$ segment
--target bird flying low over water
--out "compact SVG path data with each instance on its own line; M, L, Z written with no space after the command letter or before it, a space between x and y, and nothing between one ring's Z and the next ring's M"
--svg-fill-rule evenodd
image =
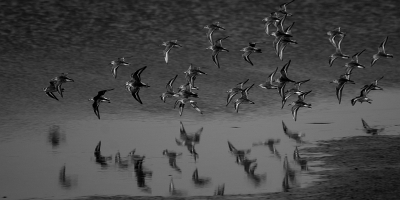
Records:
M336 79L329 83L335 83L337 84L336 89L336 95L340 105L341 101L344 85L348 83L353 84L355 84L355 82L351 80L350 79L350 74L342 74L339 79Z
M193 100L185 98L182 99L175 100L177 101L175 103L174 106L175 109L178 104L180 110L179 111L180 116L182 115L183 111L184 108L186 103L188 103L197 111L201 114L203 114L202 110L197 106L197 102Z
M366 102L370 104L372 103L372 99L368 98L367 95L370 91L370 87L372 87L371 84L370 86L362 88L361 92L360 90L360 95L352 99L351 100L351 104L354 106L357 101L361 103Z
M65 73L62 73L62 75L55 77L52 79L51 78L51 82L54 82L54 86L56 87L57 91L63 99L63 89L61 87L63 83L69 82L73 82L75 81L67 76L69 74Z
M58 101L59 101L58 99L53 92L57 92L58 91L56 86L56 82L55 81L51 81L49 82L50 84L48 87L44 88L43 89L43 90L46 94L48 96ZM65 91L64 90L64 88L61 88L61 92Z
M216 22L205 26L204 28L208 29L208 31L206 35L211 45L214 45L213 41L212 36L214 32L214 31L219 30L224 30L226 29L219 25L219 22L218 22Z
M340 27L337 28L327 32L327 34L329 37L328 39L331 44L336 48L337 48L337 43L336 45L335 39L337 36L342 37L343 37L347 34L346 33L341 31L340 28Z
M345 36L344 34L341 39L339 41L336 47L336 49L335 53L334 53L330 56L329 63L330 67L331 67L333 63L337 58L348 59L350 58L350 56L342 53L341 47L341 43Z
M126 88L132 95L140 104L143 104L140 98L139 93L141 87L151 87L144 83L142 82L140 77L142 72L148 67L146 66L143 67L139 69L135 72L131 74L131 80L127 81L126 84Z
M383 42L382 42L378 48L378 53L377 53L373 55L373 60L372 58L371 65L370 64L371 68L379 58L393 58L393 54L389 54L385 52L385 46L388 39L388 35Z
M249 57L251 55L249 54L256 53L262 53L261 49L260 49L256 47L255 47L257 43L253 42L250 42L249 45L241 50L239 51L244 51L244 54L243 52L242 56L246 62L247 62L252 65L253 65L253 64Z
M95 114L98 118L99 119L100 119L99 106L101 102L105 102L110 103L110 100L103 96L107 91L111 91L115 89L106 89L108 90L103 90L99 91L97 95L91 99L88 100L94 101L93 102L92 106Z
M120 57L115 61L111 61L112 68L111 70L112 74L115 79L117 78L117 70L121 65L126 66L130 64L126 62L124 57Z
M206 49L209 49L213 51L212 55L212 59L215 65L219 68L220 68L220 66L218 56L220 52L224 51L229 52L229 50L223 47L222 46L222 40L223 40L229 37L230 36L226 36L226 37L218 39L218 40Z
M163 44L161 45L166 46L163 52L164 53L165 61L168 65L169 55L169 53L173 47L182 47L181 45L177 43L177 40L169 40L171 41L163 42Z
M175 77L169 80L166 86L166 89L167 91L163 93L162 94L160 97L163 102L165 103L167 97L169 98L176 94L173 89L173 86L172 86L178 75L175 75Z

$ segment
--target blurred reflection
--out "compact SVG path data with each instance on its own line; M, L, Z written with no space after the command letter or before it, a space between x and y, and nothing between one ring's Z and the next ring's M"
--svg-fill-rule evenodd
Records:
M251 159L251 160L245 157L244 158L238 157L237 156L236 161L237 163L243 165L244 169L244 170L248 176L248 178L252 180L252 181L256 187L266 180L266 174L261 174L263 175L257 174L255 174L255 171L258 165L257 162L256 164L257 159Z
M145 157L146 156L142 156L135 154L136 152L136 148L134 149L130 152L129 152L128 156L129 156L134 165L135 169L140 168L142 168L142 164L143 164Z
M193 171L192 179L196 187L203 187L208 184L210 183L211 179L207 177L199 177L198 173L198 169L196 168L194 172Z
M245 158L245 155L249 154L251 151L251 149L245 149L239 150L234 147L230 141L228 141L228 145L230 152L238 158L243 159Z
M166 150L163 151L163 155L167 156L169 159L169 165L178 172L181 173L181 169L178 167L176 163L176 159L177 157L182 155L182 153L177 153L173 151L170 151L166 149Z
M383 128L370 127L365 121L366 120L361 119L362 121L363 126L364 130L365 133L375 135L383 131L385 129Z
M298 184L296 178L296 173L290 166L286 155L283 164L284 174L283 184L282 182L283 191L287 192L290 188L291 186L289 185L296 185Z
M151 193L151 188L145 184L147 183L145 182L146 178L151 178L152 176L152 171L146 170L142 166L138 167L135 167L135 176L137 181L137 185L142 191L147 193Z
M306 159L300 157L300 155L297 145L294 151L293 157L294 159L297 163L298 164L301 166L301 170L309 171L308 170L307 160L304 160Z
M129 159L125 157L126 158L121 158L120 153L119 151L118 151L115 156L115 163L121 168L128 168L130 163L130 160Z
M277 140L271 139L269 139L264 142L253 143L253 146L257 146L264 145L268 146L268 147L272 154L274 154L279 160L281 159L281 155L280 154L275 147L275 144L279 144L280 143L280 139L275 139Z
M66 168L65 163L60 170L59 175L59 182L62 187L63 188L67 189L71 189L73 187L77 185L77 181L72 177L70 175L66 175Z
M180 136L181 140L186 141L190 141L194 143L194 144L198 144L200 140L200 136L203 130L203 127L202 127L194 133L187 133L184 127L182 122L179 123L181 124L180 131Z
M185 192L181 190L176 189L173 181L173 180L172 176L170 182L169 187L169 191L170 195L175 196L181 196L185 195Z
M48 141L52 146L53 148L57 148L60 144L65 142L65 134L61 133L60 128L58 125L53 125L49 128L48 137Z
M215 196L224 196L225 183L218 185L214 193Z
M283 130L286 135L290 138L294 140L298 143L302 143L303 142L301 138L305 136L305 133L292 131L293 130L288 129L285 123L282 121Z
M111 160L112 160L112 156L111 155L106 157L107 156L102 156L101 153L101 141L99 141L99 142L95 148L94 155L95 155L96 163L100 164L103 167L107 167L107 162Z

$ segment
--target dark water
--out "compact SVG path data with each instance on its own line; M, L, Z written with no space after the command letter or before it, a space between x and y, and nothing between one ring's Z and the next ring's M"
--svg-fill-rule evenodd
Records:
M266 35L261 20L283 2L252 0L244 1L148 1L32 1L8 1L0 3L0 94L0 157L3 161L0 167L0 196L11 198L64 198L93 195L127 195L140 196L153 195L170 196L168 186L172 178L180 195L212 195L217 185L225 183L225 194L244 194L282 191L283 170L283 156L287 154L298 175L291 187L306 187L315 179L293 162L291 155L297 144L283 134L281 122L285 121L289 128L307 133L305 139L309 144L316 140L363 134L360 117L372 124L386 127L385 134L399 134L393 127L398 123L399 106L397 102L400 70L398 56L400 40L399 35L399 2L393 1L295 1L287 9L294 14L284 24L295 22L292 33L299 44L287 47L284 53L284 61L280 61L273 51L272 38ZM275 68L283 66L290 58L292 63L288 72L293 80L311 79L302 89L313 91L306 99L313 104L313 109L300 109L297 122L292 119L289 106L280 110L280 99L276 91L267 91L255 86L249 94L255 105L242 105L238 114L231 105L225 108L226 90L249 77L249 84L261 84ZM366 48L359 61L368 66L380 43L389 35L386 51L395 55L393 59L380 59L373 67L354 71L353 80L358 84L346 86L343 94L342 105L337 103L334 85L327 83L343 73L345 60L337 60L330 69L327 62L334 49L327 39L326 32L339 26L347 35L342 44L343 52L351 55ZM191 62L209 75L197 77L196 84L199 88L198 106L204 111L203 115L188 107L180 118L177 109L173 109L174 100L170 99L164 104L159 98L168 80L178 74L175 87L184 83L184 73ZM282 158L275 157L266 146L253 147L250 157L256 159L258 166L254 175L248 175L228 151L228 139L238 148L251 148L254 142L264 141L269 138L282 139L276 147ZM102 154L113 155L118 151L124 156L135 147L137 153L146 155L143 172L138 171L132 166L121 166L114 163L114 159L102 166L95 162L93 151L98 141L102 141ZM223 44L230 52L220 54L220 70L213 64L204 26L217 21L227 30L214 33L215 37L230 36ZM200 158L195 161L186 148L175 145L175 138L179 138L180 120L189 133L204 127L200 143L195 146ZM56 101L46 96L42 90L52 77L66 72L76 82L65 84L64 98ZM136 102L123 86L130 78L130 74L143 66L149 66L142 74L142 80L151 86L140 91L143 106ZM350 99L358 95L359 88L383 75L380 84L385 90L371 92L372 104L358 104L351 106ZM92 98L99 90L116 88L106 95L113 103L100 105L102 120L97 120L87 99ZM258 46L263 50L262 54L251 55L254 67L243 61L240 50L250 42L267 42ZM109 62L121 56L130 56L127 60L132 65L119 68L117 80L112 77ZM162 42L176 39L184 47L171 50L169 64L164 62ZM169 166L168 158L162 156L164 148L184 153L176 162L181 172ZM211 182L200 185L191 180L195 169Z

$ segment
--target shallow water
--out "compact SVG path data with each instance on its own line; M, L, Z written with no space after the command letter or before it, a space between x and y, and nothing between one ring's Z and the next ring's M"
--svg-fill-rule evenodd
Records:
M2 95L0 102L0 157L3 161L0 167L0 195L13 199L28 198L46 198L57 199L93 195L170 196L169 183L172 178L179 195L212 195L216 186L225 183L225 194L244 194L282 191L283 159L286 154L297 174L290 187L306 187L317 177L311 177L293 161L292 155L296 144L304 147L318 140L366 134L362 130L361 117L370 124L385 127L383 134L398 134L399 90L399 62L396 55L399 50L399 23L395 16L400 14L396 1L375 1L324 3L316 1L303 1L291 3L290 10L294 15L287 20L286 25L294 21L293 35L300 44L286 48L283 62L278 59L272 49L272 38L265 35L261 20L280 4L272 1L211 1L175 1L169 2L152 0L135 2L121 1L53 3L39 0L33 4L11 1L2 3L0 49L0 91ZM372 55L385 37L390 36L385 50L395 55L393 59L380 59L373 67L354 71L353 80L358 84L345 86L342 103L337 103L334 86L328 83L343 73L344 60L336 60L332 67L328 68L328 57L335 50L327 40L326 32L338 26L348 34L342 44L343 51L351 55L366 48L359 61L368 66ZM301 88L313 91L306 100L313 105L312 109L300 108L297 121L292 120L289 106L280 110L280 99L276 91L267 91L257 87L277 67L282 67L290 58L292 62L289 70L290 77L295 80L312 79ZM195 79L199 90L198 106L205 112L202 116L188 106L181 117L173 106L173 98L164 104L159 98L168 80L178 74L175 87L185 82L183 74L191 62L209 74ZM133 166L119 166L112 160L106 165L96 164L93 152L98 141L102 142L102 154L114 156L118 150L124 157L135 147L138 154L147 156L143 165L146 176L138 179ZM231 52L219 54L221 69L214 67L203 27L218 20L227 31L214 32L215 37L230 36L223 44ZM236 114L232 105L225 107L226 95L225 91L248 78L257 85L249 92L254 105L242 105ZM76 82L64 84L64 98L56 101L46 96L41 90L48 85L47 81L65 71ZM133 72L145 65L149 67L142 73L142 80L151 86L140 91L143 106L136 102L123 86ZM199 158L195 161L186 148L176 144L175 138L179 138L180 121L189 133L204 128L196 148ZM251 148L250 158L258 159L254 175L248 175L229 152L227 140L240 149ZM385 90L371 92L372 104L350 104L350 99L358 95L359 88L381 76L386 76L379 83ZM101 121L95 117L89 100L98 90L116 88L106 94L112 103L100 105ZM253 41L267 41L260 45L264 53L251 56L254 67L242 60L240 49ZM112 77L108 63L120 56L133 56L127 59L132 65L119 68L117 80ZM171 50L169 65L164 63L162 42L176 38L184 48ZM306 133L305 143L299 144L285 136L282 130L282 120L290 129ZM254 142L262 142L270 138L281 140L276 147L281 159L271 153L267 146L251 147ZM164 148L184 153L175 161L181 172L171 167L167 158L162 155ZM200 177L209 178L210 183L198 186L192 180L192 174L197 167ZM368 15L361 15L353 10L360 6ZM60 176L60 171L65 164L65 176ZM319 170L310 163L310 170Z

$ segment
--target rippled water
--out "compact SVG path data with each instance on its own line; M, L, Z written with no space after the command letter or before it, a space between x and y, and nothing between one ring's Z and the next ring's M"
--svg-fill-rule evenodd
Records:
M292 155L295 145L306 146L317 140L364 134L361 124L361 117L371 124L386 127L384 134L398 134L398 89L400 68L398 58L399 46L399 6L397 1L340 1L332 3L308 0L294 2L287 7L293 14L284 25L295 22L292 32L299 44L287 47L284 53L284 62L278 59L272 48L272 38L265 34L261 20L278 7L281 2L252 0L246 1L71 1L65 2L39 1L30 2L10 1L0 3L0 92L3 96L0 100L0 157L3 161L0 167L0 196L11 198L64 198L93 195L100 195L169 196L169 180L173 179L178 195L212 195L218 185L225 183L225 194L244 194L282 191L283 169L283 158L286 154L296 173L296 179L291 181L291 187L306 187L314 179L293 162ZM297 122L292 119L289 106L280 110L280 99L276 91L267 91L255 86L249 93L255 105L242 105L236 114L232 105L225 107L226 90L249 78L249 84L261 84L276 67L282 67L290 58L292 63L288 72L293 80L311 79L302 89L313 91L306 99L313 105L312 109L300 109ZM351 55L366 48L359 61L368 66L372 56L385 37L390 36L385 50L395 55L393 59L380 59L373 67L354 71L353 80L358 84L345 86L341 105L337 103L334 86L328 83L343 73L345 60L337 60L330 69L327 61L334 49L327 39L326 31L339 27L348 34L342 44L343 52ZM175 86L185 83L184 73L191 62L209 74L196 78L196 84L199 88L198 106L205 112L202 116L188 106L180 118L177 109L173 109L173 98L164 104L159 98L168 80L178 74ZM138 154L146 155L143 172L139 172L132 166L121 166L114 163L114 159L102 166L95 162L93 151L100 140L103 155L115 155L118 151L124 156L135 147ZM215 37L230 36L223 44L230 52L220 54L220 70L213 65L204 26L218 20L227 31L214 32ZM179 138L180 121L189 133L203 128L200 142L195 147L200 157L195 161L186 148L176 144L175 138ZM238 148L252 148L250 157L258 160L254 175L245 172L228 151L228 140ZM130 74L143 66L148 66L141 78L152 87L140 90L143 106L136 102L123 86L130 78ZM46 96L42 90L52 78L64 72L76 81L65 85L64 98L56 101ZM380 83L384 90L371 92L372 104L358 104L351 106L350 99L358 95L360 87L384 75ZM105 94L113 103L100 105L102 120L97 120L88 99L96 95L98 90L116 88ZM258 46L263 50L262 54L251 55L254 67L242 60L240 50L250 42L267 42ZM306 133L305 144L298 144L285 136L282 130L282 120L291 129ZM108 63L120 56L127 56L131 66L119 68L117 80L112 77ZM171 50L169 65L164 63L162 42L176 39L184 47ZM253 143L263 141L270 138L282 140L276 147L282 159L272 154L266 146L251 147ZM168 159L161 154L164 148L184 153L176 162L181 172L170 166ZM192 174L198 168L199 176L210 179L207 184L194 184Z

